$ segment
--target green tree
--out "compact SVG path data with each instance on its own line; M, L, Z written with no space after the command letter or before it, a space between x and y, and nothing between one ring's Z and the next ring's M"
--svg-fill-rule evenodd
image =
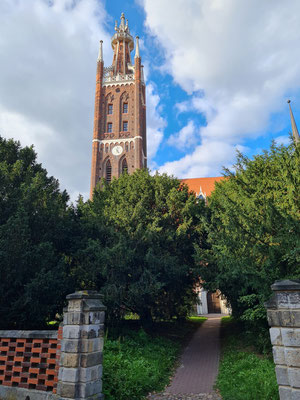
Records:
M85 238L77 254L77 265L74 271L81 286L99 289L105 294L105 302L109 307L110 315L118 318L127 311L137 313L146 324L154 318L170 318L184 315L191 310L191 305L195 300L193 286L198 278L197 269L193 258L195 241L205 245L205 236L201 226L200 220L206 209L202 201L198 202L193 193L189 193L187 185L181 185L179 180L164 174L151 176L147 170L138 170L131 175L123 174L118 180L114 180L108 185L103 182L102 187L95 191L93 201L79 204L78 209Z
M234 174L226 170L226 179L217 185L209 200L210 217L208 223L209 238L212 248L206 255L207 263L202 262L204 255L201 247L197 248L202 277L206 282L207 286L213 289L219 288L226 296L232 306L234 314L245 320L254 322L265 321L265 312L263 304L271 295L270 285L277 279L300 278L300 146L295 147L292 143L289 147L272 145L270 149L250 160L239 153Z
M0 286L0 310L1 316L0 325L2 329L15 328L40 328L46 325L47 320L54 318L55 314L62 311L62 307L65 296L72 288L72 283L68 275L69 263L72 245L72 233L74 229L74 218L72 209L67 206L68 196L66 192L60 192L58 181L53 178L47 176L47 172L36 160L36 154L32 147L21 148L20 143L0 137Z

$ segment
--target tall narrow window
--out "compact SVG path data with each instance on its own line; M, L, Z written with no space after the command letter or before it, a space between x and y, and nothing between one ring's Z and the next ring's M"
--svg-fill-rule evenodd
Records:
M109 183L111 182L111 177L112 169L111 164L109 159L106 163L106 182Z
M128 113L128 103L123 103L123 113Z
M107 126L107 131L108 133L112 133L112 123L108 123Z
M125 157L122 162L122 168L121 166L122 170L122 174L125 173L129 172L128 171L128 167L127 162Z
M113 104L108 104L108 114L113 114Z
M128 122L125 122L124 120L123 125L123 131L128 131Z

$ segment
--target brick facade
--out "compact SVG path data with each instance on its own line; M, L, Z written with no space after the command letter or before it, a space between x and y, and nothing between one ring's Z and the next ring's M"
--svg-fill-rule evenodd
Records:
M18 336L17 332L12 331L11 333L6 332L0 336L0 385L51 392L56 393L56 389L58 380L58 375L60 351L60 344L62 329L61 327L58 332L50 332L40 333L36 332L22 333Z
M134 46L133 39L129 32L128 25L125 21L124 14L122 14L120 27L115 28L116 32L112 38L112 46L114 51L113 64L105 69L102 54L102 43L101 41L97 66L94 123L91 177L91 198L94 188L103 177L108 181L114 177L118 178L125 169L130 173L137 169L147 167L146 130L146 99L145 86L137 36L136 53L134 59L134 64L131 64L131 52Z

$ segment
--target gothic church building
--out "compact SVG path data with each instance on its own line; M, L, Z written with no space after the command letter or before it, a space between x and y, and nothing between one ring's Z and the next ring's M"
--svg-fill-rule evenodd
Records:
M126 170L130 173L138 169L147 167L146 126L146 108L145 85L139 50L139 37L136 37L134 64L131 59L131 53L134 48L134 41L123 12L120 25L115 24L115 33L110 41L113 49L113 60L111 66L104 67L102 43L101 40L97 62L96 87L92 155L92 162L90 196L92 197L94 189L102 177L109 183L113 176L117 178Z

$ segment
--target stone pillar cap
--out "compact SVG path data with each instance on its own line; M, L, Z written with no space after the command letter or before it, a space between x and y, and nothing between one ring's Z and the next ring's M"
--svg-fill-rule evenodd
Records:
M300 280L277 280L272 286L271 284L271 289L274 291L292 291L299 290L300 292Z
M104 296L96 291L92 290L85 290L81 291L77 291L74 293L67 295L66 298L67 300L78 299L88 299L86 298L93 299L101 299L101 301L104 297Z

